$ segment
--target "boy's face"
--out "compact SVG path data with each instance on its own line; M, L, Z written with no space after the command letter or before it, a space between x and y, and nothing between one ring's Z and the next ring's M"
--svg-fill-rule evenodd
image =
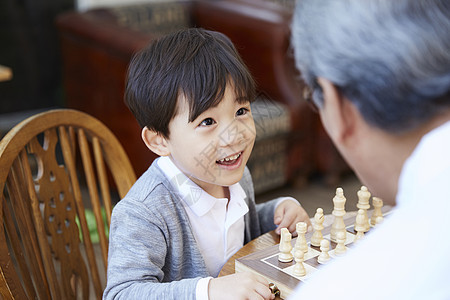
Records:
M184 96L179 96L177 107L177 114L172 120L169 125L170 136L167 140L167 146L170 152L170 157L180 170L209 194L214 195L217 189L237 183L242 177L244 169L252 150L256 135L254 122L250 109L250 101L240 105L237 101L233 86L228 84L222 100L216 107L212 107L198 116L193 122L189 122L189 106Z

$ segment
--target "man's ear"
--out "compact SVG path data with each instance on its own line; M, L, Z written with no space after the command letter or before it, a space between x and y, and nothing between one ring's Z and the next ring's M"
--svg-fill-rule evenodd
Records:
M318 82L323 91L324 105L320 113L323 125L332 139L337 143L342 144L348 142L348 139L353 136L360 116L356 107L346 98L343 95L339 89L332 82L325 78L319 76Z
M153 152L160 156L167 156L171 153L170 152L166 138L159 133L156 132L152 130L148 129L148 127L144 127L141 133L141 137L144 142L149 149Z

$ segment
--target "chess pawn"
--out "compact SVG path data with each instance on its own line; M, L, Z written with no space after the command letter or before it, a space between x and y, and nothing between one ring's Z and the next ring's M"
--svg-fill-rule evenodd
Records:
M323 264L327 263L330 259L329 251L330 247L330 244L328 240L324 239L322 239L322 240L320 243L320 248L321 252L319 256L318 257L318 263Z
M377 197L373 197L372 202L374 208L370 221L371 225L374 226L377 224L378 224L377 219L377 218L381 217L379 218L383 219L383 217L381 209L383 206L383 200Z
M357 208L359 209L363 209L364 211L364 221L363 219L364 225L364 230L365 232L369 231L370 227L367 211L370 207L369 201L371 194L368 190L366 186L361 186L361 188L357 193L358 199Z
M294 253L294 256L296 264L295 265L293 271L294 275L299 276L305 276L306 274L306 270L303 264L304 258L304 252L300 250L296 250Z
M384 220L385 219L381 216L380 216L376 218L376 225L377 225L381 224Z
M334 208L332 212L332 213L335 218L333 223L332 226L330 234L331 240L336 241L337 239L337 232L341 232L345 233L345 224L343 218L346 213L345 208L346 199L344 195L343 189L339 187L339 188L336 189L336 194L334 198L333 197Z
M308 251L308 247L305 235L307 230L307 224L304 222L298 222L296 225L296 231L298 235L295 245L295 251L300 250L307 254Z
M355 222L355 224L354 228L357 233L355 237L354 243L355 242L356 242L363 237L364 237L365 227L365 220L364 211L363 209L359 209L358 212Z
M293 256L291 252L292 248L293 248L291 242L292 236L288 229L286 228L282 228L281 230L280 239L279 250L280 252L278 256L278 260L281 262L289 262L293 260Z
M334 248L334 253L338 256L345 254L347 250L347 248L345 245L346 237L346 233L344 232L338 232L337 235L337 244L335 250Z
M324 226L323 227L324 218L323 209L321 208L317 208L314 218L314 222L313 227L315 231L314 232L311 238L311 245L318 247L319 247L322 239L323 239L323 235L321 231L323 230Z

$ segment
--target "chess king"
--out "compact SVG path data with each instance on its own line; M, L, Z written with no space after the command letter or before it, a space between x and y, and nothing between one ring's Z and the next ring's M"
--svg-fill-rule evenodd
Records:
M314 274L305 284L299 285L289 299L391 299L450 299L450 260L447 256L450 252L450 218L439 218L439 225L436 224L436 210L450 212L450 158L450 3L446 0L417 1L413 0L299 0L293 16L292 39L297 67L309 89L310 99L317 109L324 127L334 144L365 186L375 195L384 200L386 204L395 206L393 212L374 230L369 233L343 256L333 260ZM377 284L379 288L367 288L371 283Z

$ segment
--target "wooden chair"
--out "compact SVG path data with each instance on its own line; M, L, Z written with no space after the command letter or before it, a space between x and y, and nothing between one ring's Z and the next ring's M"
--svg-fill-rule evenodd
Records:
M40 113L25 120L13 128L0 142L0 218L2 226L0 233L0 295L5 299L100 299L105 285L108 244L108 231L113 200L123 197L135 181L136 177L129 160L120 143L106 126L93 117L79 111L62 109ZM95 216L95 226L88 225L86 211L92 211ZM98 232L99 246L91 241L92 227Z

